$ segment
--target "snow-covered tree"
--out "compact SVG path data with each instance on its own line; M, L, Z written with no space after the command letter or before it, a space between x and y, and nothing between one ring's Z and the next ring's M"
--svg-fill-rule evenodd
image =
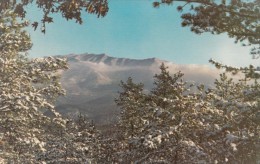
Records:
M122 80L120 86L122 90L123 91L119 92L119 96L115 101L117 105L121 108L120 123L119 123L121 130L121 132L123 132L124 137L128 138L132 138L136 136L140 131L140 127L144 126L143 125L142 119L139 117L142 112L142 106L144 106L145 96L143 92L143 84L135 84L130 76L125 83Z
M182 80L183 73L178 72L172 76L169 73L166 66L163 63L160 67L161 73L155 75L155 87L150 94L146 95L146 98L141 101L134 100L135 102L139 102L143 104L136 106L131 106L136 110L135 119L143 120L138 132L133 138L128 137L127 142L131 144L131 150L128 146L123 149L121 154L123 157L120 162L132 161L138 163L152 162L172 163L191 162L206 161L207 155L199 145L198 142L199 134L195 132L203 128L203 126L198 118L200 110L196 109L198 105L196 105L196 94L190 94L190 88L188 84ZM125 98L126 102L130 99ZM124 124L124 121L119 123ZM189 130L193 128L193 131ZM120 96L125 96L121 94Z
M112 139L103 139L104 144L103 145L107 147L104 150L108 148L110 149L110 153L106 153L107 149L104 153L112 162L119 162L131 160L132 156L130 151L133 149L133 145L131 141L138 137L142 130L144 125L144 120L140 116L145 114L145 110L143 110L145 105L146 96L143 92L143 84L141 83L137 84L133 82L133 78L129 77L126 82L121 81L120 85L121 89L119 93L119 97L115 99L116 104L121 108L119 123L115 126L119 129L117 135L114 135Z
M227 72L238 73L243 74L242 79L236 81L230 78L225 74L220 74L220 79L215 81L216 88L212 90L212 94L211 101L215 107L223 112L224 116L222 120L222 125L218 125L221 129L222 135L217 140L215 137L215 142L217 141L221 142L222 139L222 149L227 148L231 149L229 154L225 153L226 154L221 157L225 156L228 161L232 162L253 163L257 163L259 160L259 146L260 142L259 138L260 129L259 114L260 110L259 105L260 96L259 73L251 66L247 68L243 68L237 69L238 68L224 66L216 62L212 61L211 62L216 65L220 68L225 68ZM220 148L215 152L222 150ZM218 144L219 147L221 144Z
M154 76L155 86L150 94L145 95L146 98L141 101L135 100L137 102L144 103L137 106L133 106L132 110L136 111L134 118L141 120L143 124L139 124L139 132L133 137L125 138L125 143L130 143L132 147L122 146L122 142L113 145L121 150L117 152L115 151L114 158L117 158L119 163L129 162L142 163L225 163L257 163L259 160L259 103L259 86L257 72L251 69L243 72L247 72L242 81L230 79L226 73L220 74L220 78L215 80L215 87L207 89L204 85L197 86L197 91L195 88L182 80L183 73L178 72L171 77L164 64L160 67L161 73ZM120 94L121 98L125 100L126 105L129 100L125 94ZM120 122L121 125L126 122ZM234 70L230 69L234 74ZM121 140L116 140L115 143ZM229 76L236 76L232 74Z
M60 118L54 119L46 131L47 136L45 146L46 151L38 155L38 160L43 162L50 163L88 163L95 162L98 157L97 157L99 150L99 144L98 140L99 134L96 130L94 126L88 122L85 116L81 115L75 120L69 119L62 119Z
M63 95L64 93L59 82L57 71L67 68L66 60L49 57L50 58L29 59L26 53L31 47L30 36L22 29L28 25L28 21L17 20L17 15L12 12L12 10L1 11L0 22L0 104L0 137L2 145L0 156L7 161L17 163L36 163L36 154L40 152L45 151L44 146L44 129L51 120L41 113L46 110L51 110L55 115L59 115L54 110L54 101L59 95Z
M163 62L162 65L160 67L160 74L155 74L154 79L154 83L155 87L152 91L152 96L157 106L159 106L163 108L166 108L170 106L172 104L167 101L164 100L169 99L177 99L181 96L184 91L185 87L183 87L178 88L177 86L180 84L183 86L186 84L184 83L182 83L182 79L183 74L180 72L175 73L172 77L169 72L168 70L167 72L167 68Z
M163 63L160 67L161 73L154 76L154 82L155 86L150 95L151 99L146 103L150 104L147 110L150 110L146 120L147 124L144 128L141 138L142 145L147 149L147 152L136 161L141 162L157 162L174 163L197 162L202 160L206 161L207 155L199 145L197 139L198 134L196 133L202 126L198 117L198 112L202 112L196 109L196 97L194 94L190 94L190 85L183 81L183 73L177 72L172 77Z

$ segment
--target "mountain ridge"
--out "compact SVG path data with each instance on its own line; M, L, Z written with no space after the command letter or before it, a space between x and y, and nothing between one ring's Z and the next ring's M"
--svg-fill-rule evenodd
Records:
M82 54L74 54L62 55L58 55L58 57L66 57L68 60L68 62L87 62L85 61L96 63L103 63L112 66L141 66L139 65L146 66L150 66L156 63L169 62L158 58L154 58L138 59L122 58L112 57L108 55L104 54L94 54L84 53Z

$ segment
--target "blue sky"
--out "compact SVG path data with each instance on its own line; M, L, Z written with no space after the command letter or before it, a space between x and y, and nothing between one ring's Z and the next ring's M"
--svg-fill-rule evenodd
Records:
M86 53L90 53L99 54L104 53L110 56L132 58L139 59L156 57L162 59L171 61L180 64L208 64L208 60L211 58L223 63L238 66L246 66L250 64L259 65L260 60L253 60L249 54L250 50L238 44L234 44L234 39L228 38L225 34L221 35L215 35L207 34L197 35L191 32L189 28L181 28L180 13L176 11L176 6L163 6L158 9L152 7L152 1L148 0L112 0L108 2L110 10L106 17L102 18L97 18L93 15L84 14L84 21L83 25L76 24L75 21L67 21L59 15L55 15L54 23L47 25L47 33L43 34L39 31L30 31L34 46L30 52L31 57L49 56L52 55L63 55L73 53L79 54ZM38 19L41 14L37 8L32 8L28 14L30 19Z

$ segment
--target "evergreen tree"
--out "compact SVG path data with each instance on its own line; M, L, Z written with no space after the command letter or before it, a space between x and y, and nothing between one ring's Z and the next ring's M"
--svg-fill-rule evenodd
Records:
M17 15L10 10L1 12L0 21L0 105L0 134L3 147L0 155L6 162L17 163L36 163L36 159L37 153L44 151L44 129L51 120L41 113L46 110L51 110L55 115L59 116L54 110L53 102L59 95L63 95L64 93L59 82L57 71L68 68L65 59L44 58L40 59L29 59L26 54L32 45L28 34L22 29L28 25L27 21L23 22L17 20Z
M143 122L140 116L140 114L144 112L142 111L144 106L145 96L143 92L143 84L135 84L130 76L125 83L122 80L120 85L122 90L123 91L119 92L119 96L115 101L117 105L121 108L120 122L119 125L122 131L125 138L131 138L135 137L139 133L141 129L139 128L143 126Z
M29 35L23 30L31 24L24 20L26 13L26 6L30 4L36 4L38 8L42 9L44 14L42 21L42 32L45 32L45 22L49 23L53 21L49 15L52 13L62 13L62 16L67 19L75 19L78 23L82 24L81 11L84 7L87 12L99 15L104 17L108 9L106 0L96 1L44 1L31 1L0 1L0 98L0 136L1 146L0 159L2 163L65 163L78 163L95 161L94 159L97 154L99 147L96 141L96 131L91 127L84 126L86 123L84 119L79 119L81 123L77 124L71 120L63 119L54 109L54 104L57 97L65 94L65 92L61 87L58 72L67 68L67 64L66 59L56 58L51 57L31 59L27 56L27 51L31 49L32 44ZM49 110L54 114L54 118L50 118L42 114ZM39 22L33 22L32 25L36 29Z
M142 116L145 115L145 104L146 96L143 92L143 83L135 84L130 76L126 82L121 81L120 87L123 90L119 92L119 97L115 99L116 104L120 107L121 110L120 115L119 122L117 126L119 127L118 135L114 136L116 140L110 140L111 143L108 145L114 153L111 154L110 157L112 161L110 162L121 162L130 161L133 157L133 153L131 152L134 148L134 143L136 139L139 139L139 135L143 128L144 124L144 120Z
M46 131L46 140L45 147L46 151L38 155L38 160L44 162L57 164L55 163L88 163L95 162L98 157L97 157L99 150L99 144L98 139L99 133L95 129L94 125L90 124L87 120L85 116L81 115L75 120L67 119L57 118L53 120Z
M196 90L190 85L182 80L182 74L179 72L171 76L163 63L160 68L162 73L155 75L155 88L146 97L143 102L136 100L144 105L133 106L136 110L135 118L142 119L144 123L140 128L140 132L133 137L126 138L126 143L131 143L131 147L120 147L120 153L116 152L113 160L120 163L128 162L143 163L239 163L257 163L259 160L259 111L259 82L255 79L247 82L243 81L235 81L228 77L226 73L220 74L220 78L215 80L215 87L207 89L204 85L199 85ZM124 104L129 104L127 97L123 98L126 94L122 94L120 98L125 100ZM252 77L246 74L246 79ZM253 77L259 77L255 75Z
M244 75L244 78L237 82L235 82L227 77L225 73L221 75L220 80L216 80L216 89L213 90L215 96L214 96L212 100L217 108L223 111L224 115L223 123L226 123L221 127L226 127L223 133L222 139L225 138L225 144L232 145L233 152L231 162L236 161L244 163L257 163L259 160L259 142L260 122L258 121L259 117L259 95L260 91L259 84L259 75L251 65L248 70L248 68L242 68L238 69L233 67L227 67L213 61L212 62L220 68L224 68L228 71L239 73Z
M204 127L200 123L199 114L197 114L203 110L197 110L199 109L195 103L196 97L194 94L189 94L189 87L182 79L182 74L179 72L171 76L163 63L160 67L161 73L155 75L155 87L145 100L140 102L144 104L136 107L137 112L136 114L136 118L142 119L144 123L135 138L129 138L127 143L133 143L130 150L127 146L121 151L123 152L122 156L127 157L120 161L122 162L131 161L137 163L153 162L170 163L181 163L190 162L207 161L207 155L200 146L197 137L199 134L195 133ZM138 108L142 109L141 113ZM193 128L193 132L189 130ZM127 105L130 102L126 102Z
M165 108L169 107L170 103L166 100L169 99L178 99L184 91L183 90L179 90L177 89L182 89L177 87L181 82L182 84L180 85L185 85L185 83L182 83L182 79L181 79L183 75L182 73L178 72L172 76L170 74L167 70L168 66L167 68L163 62L162 65L160 67L160 74L155 74L154 79L154 83L155 87L152 91L152 97L155 97L155 99L157 106L159 106L163 108Z
M156 162L157 161L173 163L197 162L203 160L207 160L206 154L199 146L196 139L197 135L194 131L198 131L201 127L198 123L199 119L197 113L198 112L195 108L195 95L189 93L192 85L190 86L182 80L183 74L177 71L172 77L163 63L160 67L160 74L156 74L154 77L154 82L155 86L150 95L151 99L149 103L151 107L149 111L151 112L148 126L146 126L144 140L143 144L150 149L148 154L152 154L146 159L140 157L139 162L146 161ZM194 129L192 132L187 129Z

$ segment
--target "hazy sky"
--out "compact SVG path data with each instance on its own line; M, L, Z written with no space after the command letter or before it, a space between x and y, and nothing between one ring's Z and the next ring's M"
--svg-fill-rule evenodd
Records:
M33 57L56 55L63 55L73 53L79 54L84 53L90 53L99 54L104 53L110 56L132 58L139 59L156 57L162 59L172 61L179 64L208 64L208 60L211 58L223 63L238 66L246 66L250 64L259 65L260 60L253 60L249 54L249 49L241 46L240 44L234 44L234 39L229 39L226 34L220 35L215 35L207 34L197 35L191 32L189 28L181 28L180 13L176 11L176 6L167 6L156 9L151 6L153 1L147 0L109 0L109 6L110 10L106 17L97 19L95 15L84 15L84 21L83 25L76 24L74 21L67 21L59 15L55 16L54 23L47 25L47 32L45 35L38 31L31 31L32 40L34 45L29 54ZM36 19L42 13L37 9L33 9L28 13L30 18Z

